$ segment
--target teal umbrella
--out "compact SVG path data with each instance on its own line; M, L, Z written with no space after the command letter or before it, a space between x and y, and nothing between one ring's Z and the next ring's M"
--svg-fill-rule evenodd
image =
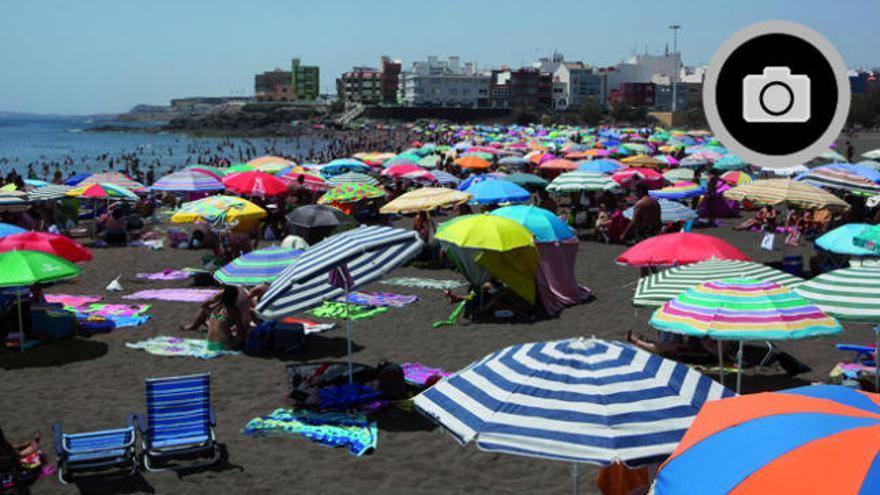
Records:
M489 214L511 219L521 224L533 234L538 242L551 242L567 240L574 238L575 234L571 228L557 216L545 209L529 205L515 205L500 208L493 211Z
M500 177L500 179L513 183L526 188L545 188L549 183L548 181L534 174L522 173L514 173Z
M293 264L303 251L274 246L254 251L237 258L214 273L215 280L227 285L244 285L253 286L273 282L284 269Z
M855 238L864 232L873 228L873 225L862 223L852 223L843 225L824 234L815 240L815 244L822 249L837 254L855 256L870 256L880 254L873 250L858 246Z
M738 157L732 154L728 154L713 162L712 168L719 170L740 170L748 167L749 163Z

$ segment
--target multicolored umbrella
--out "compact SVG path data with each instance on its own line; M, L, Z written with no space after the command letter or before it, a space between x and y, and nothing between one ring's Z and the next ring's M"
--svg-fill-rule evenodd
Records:
M384 214L395 213L412 213L420 211L429 211L439 208L445 208L457 206L470 200L472 196L468 193L452 189L442 188L425 187L408 192L396 198L382 207L379 211Z
M698 214L692 209L678 202L660 198L658 202L661 208L661 223L667 223L686 222L698 218ZM634 214L634 207L629 207L624 212L624 217L631 220Z
M85 186L97 184L109 184L115 186L120 187L133 192L146 192L147 190L144 185L133 180L124 174L116 172L98 173L91 175L77 184L77 186Z
M714 259L721 259L751 261L748 257L737 248L718 238L702 234L683 232L658 235L644 240L629 248L616 259L617 264L640 267L647 266L664 266L681 265Z
M189 223L202 221L214 224L230 224L243 221L260 219L266 217L266 211L254 204L240 197L218 195L204 198L194 201L183 203L170 219L174 223Z
M723 194L725 198L740 201L747 200L758 205L788 205L792 207L810 209L828 208L832 210L846 210L850 207L846 202L823 190L805 183L787 179L763 179L754 181L726 190Z
M673 267L667 269L640 279L633 297L633 305L651 307L661 306L687 290L707 281L735 278L743 278L776 283L789 288L798 287L804 280L784 272L759 263L735 260L726 260L713 259L705 261Z
M857 192L867 194L880 194L880 172L866 167L848 164L831 164L812 169L798 176L795 180L804 181L816 186Z
M703 187L692 182L685 181L681 181L663 188L649 191L649 194L654 197L666 199L676 200L689 198L703 195L706 191Z
M722 174L720 178L733 187L751 182L753 178L746 173L742 171L729 171Z
M191 192L216 191L226 188L222 183L210 175L192 170L187 171L185 170L167 175L161 178L152 185L150 189L156 191Z
M512 205L493 210L490 214L507 218L516 221L525 227L535 236L535 240L539 242L554 242L568 240L574 238L575 234L569 225L562 221L559 217L548 210L531 205Z
M531 196L529 191L511 182L495 179L476 182L464 191L472 196L470 204L495 204L514 203L528 201Z
M364 184L372 186L376 186L380 183L376 178L362 173L350 172L334 176L329 178L327 182L331 187L346 184Z
M552 181L546 188L547 192L564 193L587 191L610 191L619 189L618 183L606 175L587 172L575 171L561 174Z
M331 188L319 198L318 204L335 204L352 203L366 199L371 199L385 196L385 192L377 187L366 184L346 183Z
M96 184L82 185L66 192L67 196L83 198L117 199L120 200L139 201L139 197L137 195L123 187L107 183L100 183Z
M238 285L253 286L265 283L271 283L279 276L282 271L292 264L304 251L274 246L267 248L258 250L245 254L219 269L214 273L214 277L218 282L228 285Z
M24 232L0 237L0 253L15 250L41 252L57 256L73 263L83 262L92 260L92 253L86 248L67 236L45 232Z
M880 396L836 385L812 385L787 390L746 395L708 402L703 406L673 453L660 469L655 484L654 495L698 494L702 495L789 494L805 494L866 495L880 492Z
M223 178L223 184L229 191L246 196L257 197L269 197L278 196L286 193L288 189L286 182L272 174L256 171L244 172L228 175Z

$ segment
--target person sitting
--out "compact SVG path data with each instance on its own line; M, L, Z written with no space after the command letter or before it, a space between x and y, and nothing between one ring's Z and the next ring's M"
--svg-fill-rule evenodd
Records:
M126 245L128 241L127 230L127 224L123 216L123 211L119 208L111 208L110 211L101 216L99 220L99 225L103 226L104 230L102 237L104 241L109 245Z
M450 290L444 290L444 294L451 305L467 300L473 304L470 304L469 313L475 318L482 318L491 317L502 311L509 311L516 315L530 314L534 310L534 306L530 304L508 287L495 280L490 280L479 287L488 298L481 307L475 307L478 303L479 298L472 298L455 294Z
M236 286L225 286L223 291L204 302L192 323L181 327L181 331L196 331L203 325L207 323L208 328L207 337L209 350L237 349L241 348L253 322L251 313L253 306L250 293L242 287Z
M775 211L773 211L772 207L765 205L758 210L753 217L733 227L734 230L748 230L755 227L762 228L767 224L769 217L772 211L775 219Z
M800 229L802 224L802 216L797 209L791 209L786 217L785 230L786 235L785 244L792 246L798 247L801 233Z
M641 182L637 187L637 195L638 199L634 206L632 219L621 235L621 239L626 240L630 237L635 244L640 241L659 234L662 226L661 217L661 209L657 199L649 195L647 185Z
M41 437L39 431L34 434L29 442L18 444L13 444L7 440L1 428L0 430L0 471L5 472L20 472L34 471L44 464L44 458L43 454L39 449L39 444Z

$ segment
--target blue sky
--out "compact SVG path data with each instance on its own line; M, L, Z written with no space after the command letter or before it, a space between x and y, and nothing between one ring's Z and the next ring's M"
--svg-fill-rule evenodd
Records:
M668 24L683 25L679 42L686 65L707 63L716 47L729 35L747 24L772 19L785 19L803 23L826 35L850 67L880 65L876 26L880 23L880 0L743 0L733 1L553 0L528 1L444 0L278 0L161 0L139 1L113 0L4 0L0 6L0 110L27 112L76 114L125 111L136 103L166 104L174 96L251 94L255 72L287 66L293 56L321 66L322 92L332 92L336 76L353 65L375 65L382 54L402 59L406 66L430 53L443 57L456 54L483 67L505 64L520 65L557 49L568 58L602 66L616 63L636 50L660 52L671 39Z

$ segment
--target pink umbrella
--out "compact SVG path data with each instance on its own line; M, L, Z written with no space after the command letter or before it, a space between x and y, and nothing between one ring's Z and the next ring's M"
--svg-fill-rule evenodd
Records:
M423 168L417 166L403 164L405 165L394 165L382 171L381 175L388 177L404 179L416 180L433 182L437 180L433 175Z
M665 181L663 175L656 171L651 169L634 167L623 169L616 172L611 175L612 180L625 187L629 186L640 181L646 183L649 188L655 188L662 187Z
M287 192L287 183L275 176L264 172L249 171L249 172L236 173L223 178L223 185L230 191L248 196L267 197L280 195Z
M693 233L680 232L651 237L640 242L623 252L615 261L619 264L638 267L651 266L662 266L681 265L713 259L751 261L747 256L735 247L724 241L712 236Z

